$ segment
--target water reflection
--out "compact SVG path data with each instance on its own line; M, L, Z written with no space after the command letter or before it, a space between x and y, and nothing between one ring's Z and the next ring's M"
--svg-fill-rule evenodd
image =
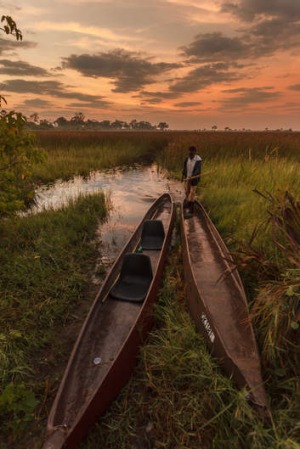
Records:
M98 237L100 241L101 258L100 262L106 265L110 265L126 242L146 212L152 202L160 195L165 192L170 192L176 201L182 198L183 192L181 183L168 179L167 173L154 164L149 167L137 166L129 168L118 168L104 172L93 172L90 177L86 178L78 176L69 181L60 181L51 186L40 188L36 193L36 205L31 209L31 213L37 213L43 210L58 209L66 205L79 196L103 191L109 200L110 208L107 220L98 230Z

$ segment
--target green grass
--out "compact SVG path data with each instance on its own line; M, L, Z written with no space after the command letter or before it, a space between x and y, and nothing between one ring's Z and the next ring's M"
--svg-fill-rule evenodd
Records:
M47 157L46 162L39 164L34 167L33 174L36 181L46 183L59 178L67 179L76 175L88 176L91 171L109 169L113 167L149 162L153 161L157 153L163 146L166 142L159 133L143 135L143 133L126 134L120 137L120 133L80 132L55 132L43 132L37 133L38 142L39 146L45 150Z
M181 255L181 250L179 246L169 258L159 299L156 309L156 326L142 352L139 364L132 379L89 435L87 439L80 445L80 449L93 449L97 447L128 449L139 448L205 449L214 448L223 449L234 448L268 449L272 448L289 449L299 447L299 395L294 394L297 384L297 378L284 379L282 372L265 373L267 391L270 395L273 408L273 422L265 426L245 399L247 392L237 390L228 378L224 376L217 364L208 353L203 339L196 331L186 310Z
M203 155L200 148L199 153L203 160L202 170L203 174L198 189L198 197L206 207L222 235L229 245L232 240L249 240L255 227L261 224L268 218L266 201L259 195L253 192L257 190L264 193L269 192L275 194L288 191L293 195L300 198L300 178L299 174L300 164L292 159L273 156L266 159L263 153L256 151L257 157L250 160L246 154L237 155L237 151L232 152L219 150L219 154L207 152ZM180 180L183 161L186 156L188 145L183 146L180 141L171 142L159 155L158 160L161 165L172 173L174 177ZM261 235L259 243L269 249L270 254L274 248L270 238L270 234L266 232ZM252 146L256 145L254 139Z
M180 177L181 167L189 145L196 144L203 159L203 176L197 193L229 247L236 252L245 284L253 306L254 323L262 356L263 373L273 412L273 424L264 427L245 399L245 392L237 390L222 373L208 353L201 336L197 334L186 310L180 247L170 257L156 311L156 326L143 350L135 375L83 444L81 449L110 448L138 449L145 448L206 449L210 448L293 449L300 446L299 334L297 312L299 308L300 292L298 260L281 234L277 240L284 248L275 244L273 227L262 224L273 215L267 200L252 191L269 192L276 198L281 212L288 209L283 192L288 191L298 200L300 196L299 157L300 133L171 133L133 133L124 138L118 133L47 133L39 136L40 145L48 152L48 165L36 167L36 179L47 181L80 173L88 175L89 171L156 159L176 177ZM86 293L97 255L93 240L99 218L104 217L104 199L100 196L82 199L61 211L44 212L38 215L6 220L0 223L1 250L0 307L0 407L1 449L40 448L42 441L46 418L71 349L84 317L83 299L89 303L95 295ZM257 237L249 242L256 227Z
M0 424L2 439L9 446L18 447L18 437L24 442L24 429L28 437L33 426L25 425L32 417L33 412L43 415L47 412L45 408L49 390L57 386L57 379L55 375L49 377L54 365L56 370L66 361L71 347L70 342L75 336L64 335L68 326L76 320L81 322L80 307L88 300L86 296L91 274L98 254L94 238L97 227L106 214L105 200L103 194L80 198L63 210L43 212L39 214L5 220L0 223L1 246L0 253L1 268L0 287L1 294L0 311L0 359L1 363L0 382ZM7 446L0 443L1 449ZM39 404L36 409L36 399Z

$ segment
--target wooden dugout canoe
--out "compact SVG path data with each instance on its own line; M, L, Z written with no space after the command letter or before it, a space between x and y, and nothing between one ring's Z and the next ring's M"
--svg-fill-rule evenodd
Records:
M248 311L248 305L244 289L238 272L234 267L231 255L224 242L201 204L196 200L193 217L185 219L182 209L181 220L181 227L184 269L187 299L190 312L199 331L203 334L212 353L218 360L226 372L240 388L246 387L249 392L248 398L263 417L269 417L269 407L261 374L260 358Z
M169 194L164 194L154 202L115 262L98 293L81 330L73 349L61 383L48 418L45 443L42 449L70 449L75 447L85 435L101 414L103 414L113 400L129 379L134 368L139 349L144 340L153 322L152 313L152 306L157 294L173 226L175 216L173 203ZM147 220L161 221L164 231L164 235L161 249L151 250L143 250L143 256L148 256L151 262L153 277L143 302L135 302L120 300L111 297L111 291L120 277L124 260L128 254L134 254L140 243L144 225Z

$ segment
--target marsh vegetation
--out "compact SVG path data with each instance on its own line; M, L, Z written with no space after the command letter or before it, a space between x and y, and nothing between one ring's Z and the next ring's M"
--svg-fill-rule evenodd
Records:
M120 133L56 133L40 132L37 138L47 157L33 167L34 180L40 183L69 178L76 174L88 176L92 171L154 160L175 178L180 179L182 162L188 145L195 144L203 160L203 174L198 194L225 241L234 254L246 288L262 358L263 374L273 413L273 422L264 426L247 403L245 392L237 390L222 373L207 351L201 337L195 331L185 306L180 241L171 251L164 281L156 308L156 324L143 350L134 376L83 444L81 449L93 449L101 445L107 448L228 448L273 448L288 449L300 447L299 412L299 379L300 227L299 133L233 133L229 132L185 133L160 132ZM90 281L99 252L95 238L97 226L107 213L104 195L98 193L77 200L60 210L45 211L35 215L10 217L0 222L1 244L0 360L1 364L0 403L1 449L40 448L48 412L69 354L95 290Z

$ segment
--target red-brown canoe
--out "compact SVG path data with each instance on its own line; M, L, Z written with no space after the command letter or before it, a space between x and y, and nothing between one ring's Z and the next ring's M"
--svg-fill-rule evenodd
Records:
M108 407L129 379L134 368L139 350L153 322L152 313L153 302L156 297L170 239L175 216L173 203L169 194L164 194L155 201L114 264L99 291L81 330L72 352L48 419L46 438L43 449L70 449L76 446L99 417ZM142 255L135 253L142 239L144 248L148 248L147 238L144 234L145 226L149 221L157 223L162 227L163 236L154 237L150 235L150 248L153 240L161 239L161 243L149 249L143 249ZM134 269L141 270L146 261L146 270L152 269L152 277L146 287L146 293L140 295L145 285L140 285L139 274L124 271L133 269L131 265L135 265ZM136 287L132 288L132 283L137 282ZM133 293L133 301L129 299Z
M199 331L203 334L212 353L218 360L226 372L240 388L246 387L249 391L248 398L259 411L262 416L269 416L269 408L261 374L260 358L248 311L248 304L240 276L234 266L230 253L215 227L201 204L196 202L193 217L185 219L182 210L181 221L181 226L184 268L189 309Z

